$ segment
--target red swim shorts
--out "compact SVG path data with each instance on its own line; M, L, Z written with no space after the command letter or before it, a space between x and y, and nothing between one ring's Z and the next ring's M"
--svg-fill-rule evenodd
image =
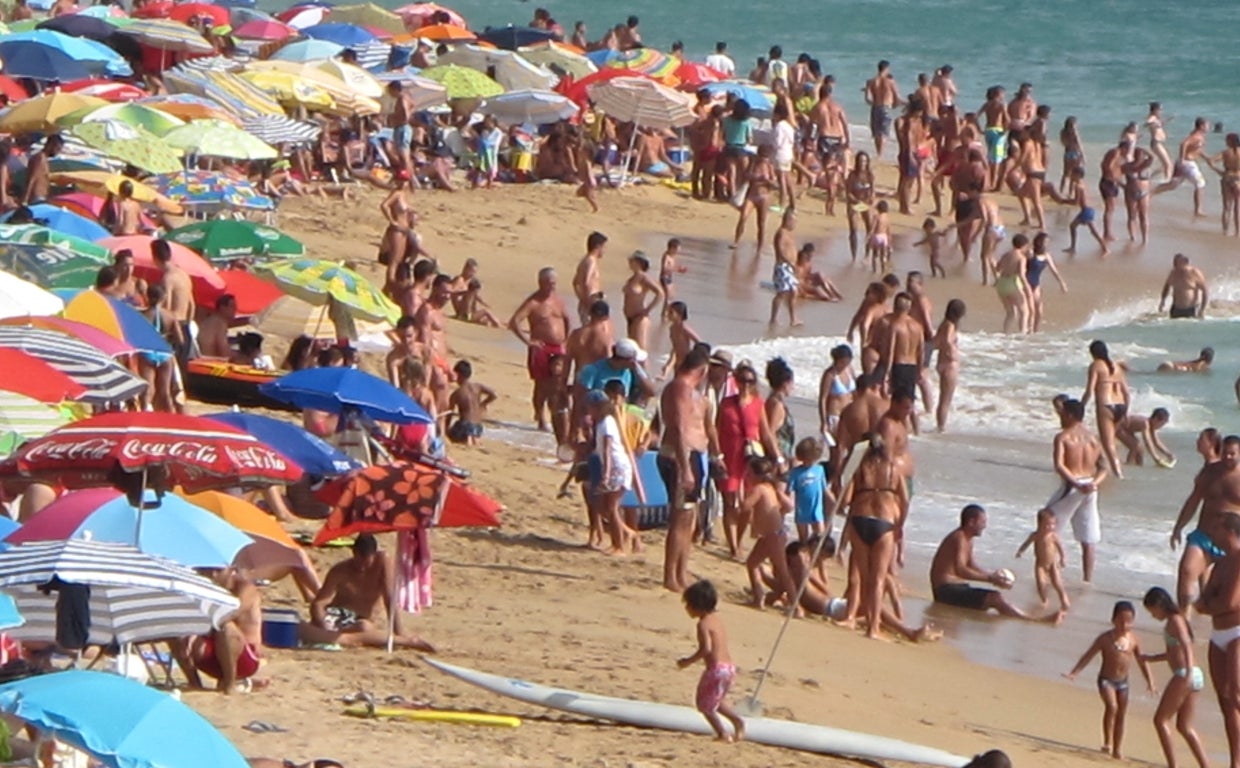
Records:
M535 381L545 380L551 377L550 366L550 358L554 356L563 356L566 350L563 345L552 345L544 344L537 346L529 346L527 357L527 368L530 378Z
M209 635L204 638L202 646L202 657L198 663L199 671L217 680L223 675L217 656L214 635ZM260 656L257 648L251 644L246 644L237 660L236 669L236 674L238 681L249 678L257 673L260 663Z

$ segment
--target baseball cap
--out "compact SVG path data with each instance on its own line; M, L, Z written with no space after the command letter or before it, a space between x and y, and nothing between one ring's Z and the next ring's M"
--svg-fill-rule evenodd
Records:
M634 340L625 338L615 343L613 350L614 357L625 359L633 359L640 363L647 359L647 354Z

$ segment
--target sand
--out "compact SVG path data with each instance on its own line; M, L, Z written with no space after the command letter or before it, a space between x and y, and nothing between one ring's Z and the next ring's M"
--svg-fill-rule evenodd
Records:
M554 499L562 469L554 463L551 439L532 430L522 347L509 332L452 322L448 337L454 355L474 361L475 377L503 394L490 412L495 421L478 449L453 448L452 457L473 471L476 485L508 507L503 529L435 531L435 606L407 624L439 647L443 659L483 670L608 695L690 705L699 669L677 671L674 660L693 651L693 625L675 596L659 588L663 534L645 533L646 555L616 559L583 549L586 519L579 500ZM408 653L270 650L262 675L272 679L271 689L242 697L189 692L184 699L215 723L247 756L336 758L351 768L387 766L514 766L855 765L755 745L721 746L705 738L648 731L568 717L493 696L435 672ZM876 643L815 618L794 622L761 696L768 714L900 738L965 754L1002 747L1019 766L1109 764L1097 751L1101 710L1088 671L1077 684L970 663L950 639L934 644ZM695 314L692 323L709 339L737 343L763 335L768 294L753 285L769 276L773 258L769 250L755 260L751 240L735 253L727 250L736 213L725 205L695 203L657 185L602 194L603 212L591 216L569 186L537 185L415 196L427 247L449 273L470 256L481 260L485 297L504 319L534 286L534 271L544 265L559 268L564 295L588 232L598 229L611 237L604 268L605 285L614 294L626 273L623 256L640 247L656 258L667 236L685 239L683 294ZM1100 260L1090 251L1061 263L1074 292L1047 292L1050 327L1075 327L1098 305L1158 290L1171 252L1153 247ZM282 206L279 226L304 241L313 256L354 261L375 275L373 258L381 230L377 191L364 191L356 201L290 199ZM778 614L744 608L746 579L742 568L711 547L694 551L693 570L719 585L734 658L742 669L733 698L750 692L780 623ZM819 242L819 267L843 289L846 305L805 305L803 335L841 333L871 273L849 264L840 219L824 218L819 205L806 202L798 236ZM436 707L516 714L526 721L516 730L344 718L338 698L360 690L424 700ZM930 283L936 307L958 295L970 303L969 326L996 329L1000 317L993 291L979 286L976 258L966 273L949 260L949 278ZM1146 762L1162 760L1148 719L1154 704L1135 687L1126 752ZM1058 630L978 617L971 630L997 644L1013 631L1041 633L1052 643ZM922 217L898 219L896 269L927 268L925 256L906 247ZM1203 696L1199 708L1212 755L1224 746L1212 702ZM292 590L282 583L266 591L268 604L295 605ZM288 732L251 734L240 727L254 719L272 722ZM904 577L913 596L927 592L923 568ZM1217 224L1193 226L1204 256ZM312 552L321 569L344 555L338 550ZM1075 652L1062 658L1064 671L1075 661Z

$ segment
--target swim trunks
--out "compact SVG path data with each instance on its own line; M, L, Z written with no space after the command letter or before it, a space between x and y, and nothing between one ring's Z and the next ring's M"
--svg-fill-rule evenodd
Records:
M1071 223L1074 225L1088 225L1094 222L1096 217L1096 211L1091 207L1083 207Z
M1195 306L1185 307L1178 307L1172 306L1169 312L1170 319L1194 319L1197 315L1197 310Z
M843 141L842 137L836 136L819 136L816 143L817 153L824 158L837 153L843 148Z
M736 675L736 667L731 664L719 664L708 667L701 675L697 689L695 701L698 710L705 714L712 714L718 711L731 687Z
M1098 495L1096 490L1084 494L1074 486L1064 483L1060 489L1052 495L1044 507L1054 514L1058 525L1062 525L1065 520L1070 520L1076 541L1082 544L1098 544L1101 540L1101 523L1097 500ZM1076 479L1080 482L1091 480L1087 476Z
M670 172L671 168L668 164L662 161L657 161L652 163L645 168L643 172L656 175Z
M780 261L775 264L772 280L777 293L791 293L796 291L799 286L799 282L796 276L794 267L786 262Z
M972 610L983 611L987 609L986 604L991 594L997 594L996 590L975 587L966 583L952 583L934 586L932 590L934 602Z
M995 288L998 294L1002 299L1020 293L1020 284L1017 276L1011 275L997 278Z
M984 132L985 141L987 148L988 160L992 165L1003 162L1006 158L1008 153L1007 136L1006 132L1000 127L987 127Z
M1206 533L1199 528L1197 528L1188 535L1186 542L1186 546L1196 547L1208 556L1215 560L1223 558L1226 554Z
M326 607L323 623L323 628L332 631L347 631L357 627L360 623L360 619L357 613L350 609L336 606Z
M1206 186L1206 180L1200 169L1196 161L1190 160L1185 160L1177 164L1175 171L1175 175L1191 182L1196 189L1204 189Z
M219 663L214 635L209 635L203 638L202 649L202 657L196 665L199 671L217 680L222 677L222 668ZM237 659L235 671L238 680L243 680L251 677L258 672L261 657L258 650L254 645L246 643Z
M1118 183L1112 179L1104 178L1099 181L1099 191L1103 198L1113 199L1118 197L1120 193L1120 188Z
M458 444L467 443L470 438L480 438L483 433L483 427L479 424L458 419L451 424L448 428L446 434L450 441Z
M871 105L870 118L870 129L874 137L889 137L892 122L892 111L890 107L877 104Z
M891 366L891 394L902 393L915 394L920 375L918 365L905 363L896 363Z
M1129 682L1127 677L1114 679L1104 678L1101 673L1097 678L1097 686L1101 692L1104 689L1109 689L1118 694L1127 692L1129 688Z
M708 478L707 459L704 453L700 451L690 451L689 462L694 478L693 487L684 493L684 503L698 503L704 498L705 485ZM656 465L669 497L673 497L676 491L680 486L679 468L675 458L658 454L656 458Z
M961 223L974 219L978 212L978 203L975 198L967 197L956 200L955 210L955 219L957 223Z
M552 357L564 355L566 351L564 346L559 344L543 344L535 346L529 346L527 354L527 370L531 380L539 381L551 378L550 361Z
M413 140L413 126L406 124L394 128L392 136L392 141L398 150L409 149Z

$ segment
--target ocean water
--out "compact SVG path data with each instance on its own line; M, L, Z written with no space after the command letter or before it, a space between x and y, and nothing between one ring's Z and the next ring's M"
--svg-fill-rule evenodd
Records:
M590 0L458 0L446 3L464 15L473 28L529 23L535 7L545 7L569 33L575 20L585 21L592 40L631 14L638 15L645 44L667 51L674 40L684 41L688 57L701 61L719 41L725 41L743 76L772 45L781 45L788 61L804 51L820 61L824 72L837 76L837 93L855 122L866 121L860 89L880 58L890 60L897 80L905 94L914 88L916 75L952 63L964 107L975 110L989 85L1003 84L1012 92L1021 81L1033 82L1037 100L1053 105L1053 119L1077 114L1087 140L1112 142L1126 121L1143 119L1149 100L1163 101L1173 139L1183 134L1197 115L1230 127L1240 123L1240 107L1235 96L1234 73L1240 70L1240 49L1234 42L1235 6L1227 0L1208 0L1172 7L1156 0L1102 0L1087 3L1059 0L1017 4L969 0L786 0L774 6L743 0L687 0L675 3L646 0L604 5ZM404 0L381 0L381 4L397 8Z

